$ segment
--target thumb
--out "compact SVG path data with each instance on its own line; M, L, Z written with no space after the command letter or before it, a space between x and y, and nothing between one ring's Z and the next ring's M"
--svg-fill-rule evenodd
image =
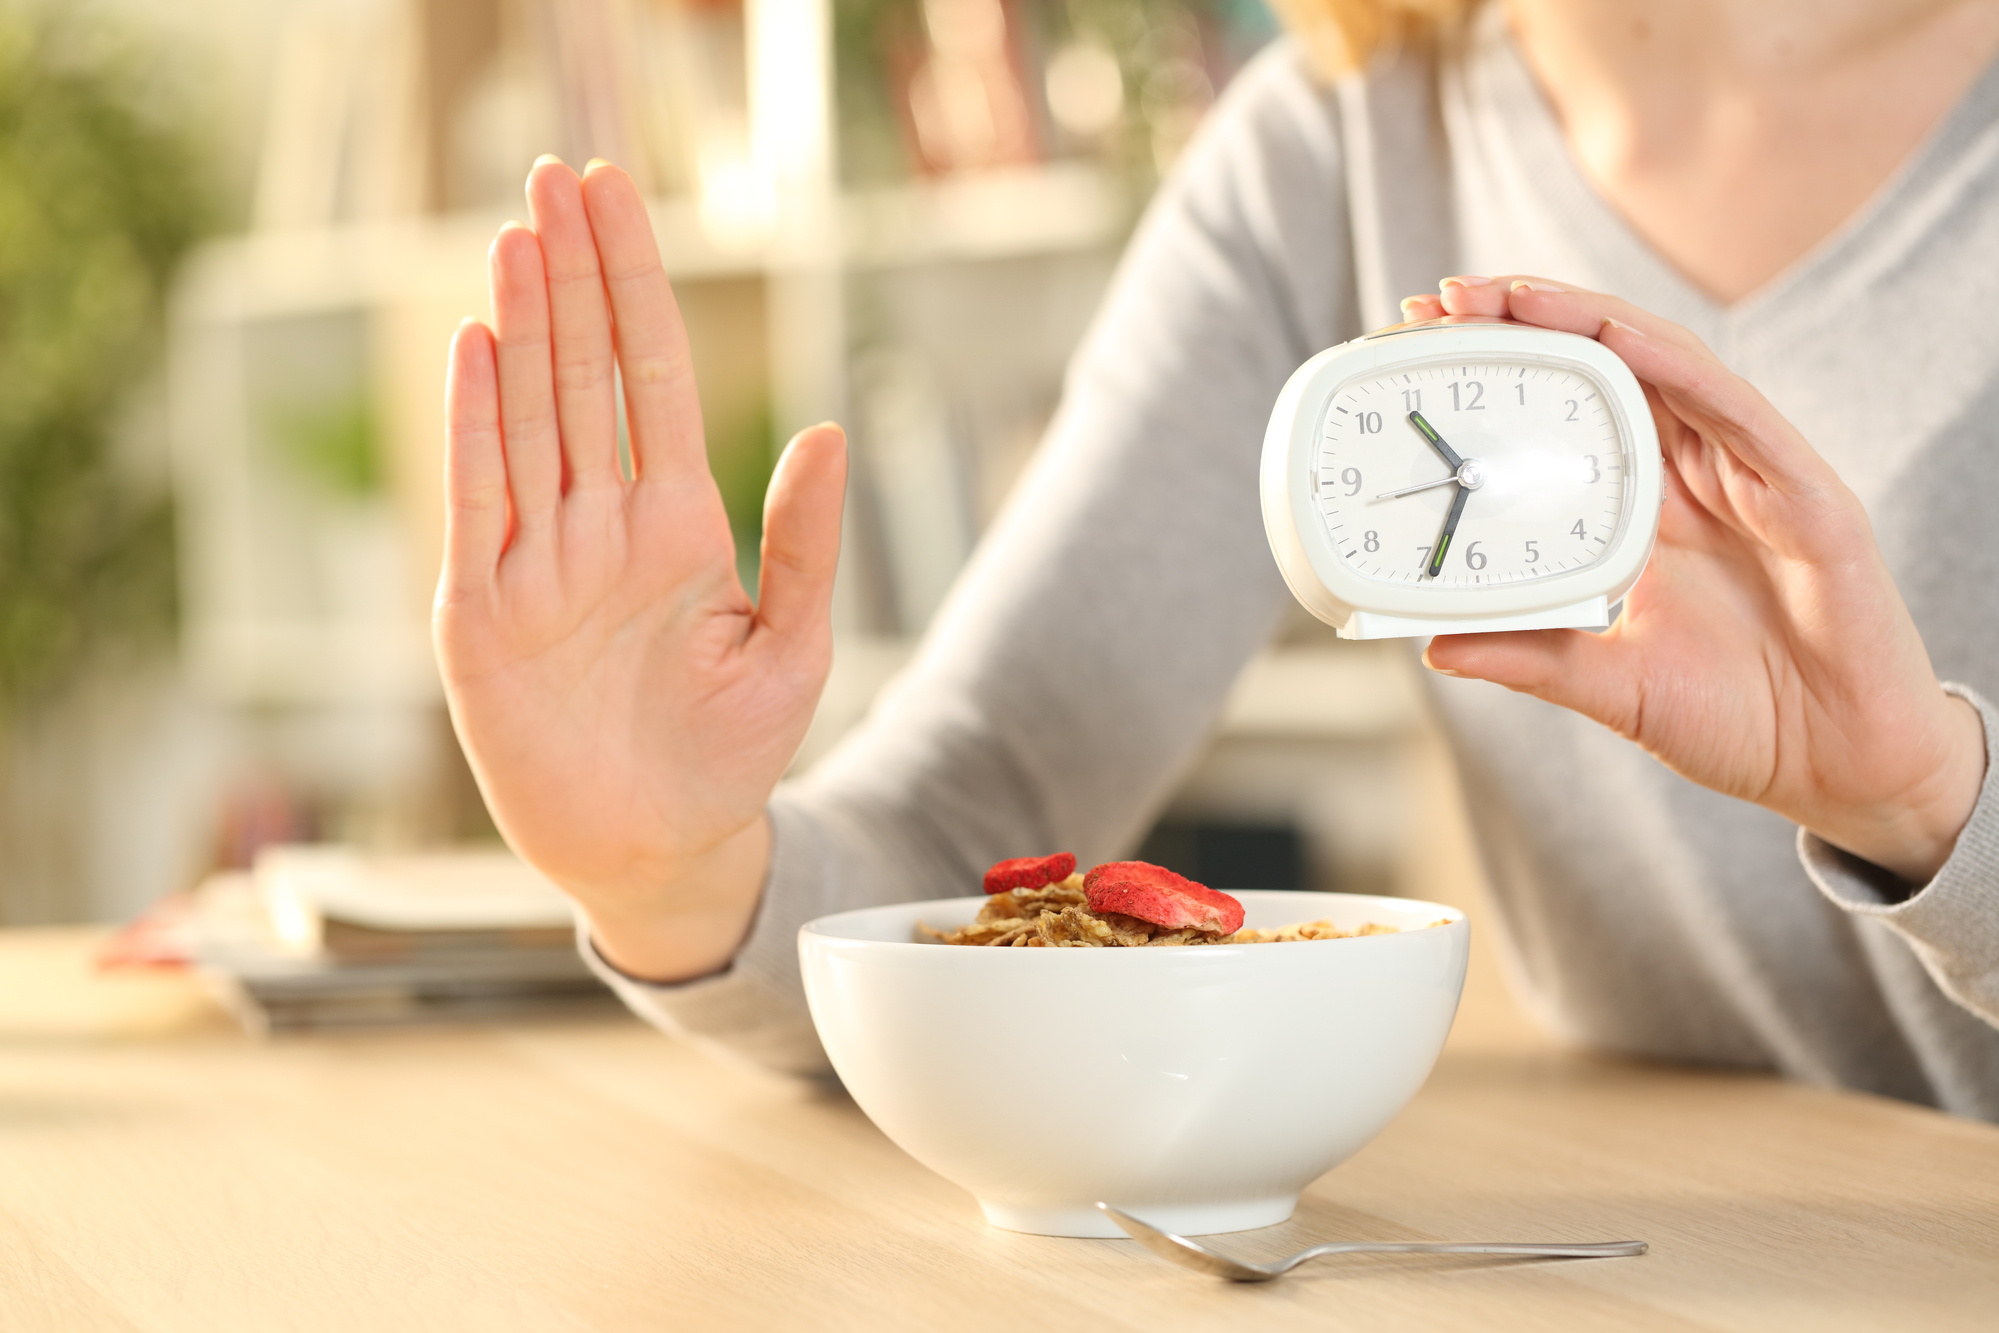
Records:
M1446 675L1485 680L1581 713L1629 739L1636 737L1641 719L1643 693L1633 647L1624 641L1617 626L1599 635L1575 629L1541 630L1438 636L1424 653L1425 665Z
M839 552L847 462L846 437L839 426L827 422L800 432L787 446L776 467L766 496L757 618L781 636L799 635L827 622Z

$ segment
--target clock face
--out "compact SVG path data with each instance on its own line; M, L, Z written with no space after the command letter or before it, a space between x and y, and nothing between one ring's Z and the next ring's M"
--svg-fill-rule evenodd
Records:
M1408 364L1347 380L1333 394L1325 410L1313 483L1314 499L1336 551L1354 575L1378 582L1463 588L1519 583L1566 574L1592 565L1610 550L1629 510L1626 486L1633 462L1603 384L1577 367L1517 359ZM1461 489L1464 507L1438 567L1431 571L1441 534ZM1464 461L1455 471L1445 451Z

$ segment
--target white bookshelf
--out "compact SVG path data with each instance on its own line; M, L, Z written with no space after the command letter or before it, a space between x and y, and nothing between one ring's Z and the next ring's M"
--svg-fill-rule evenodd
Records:
M183 273L172 311L172 387L177 483L183 511L185 656L196 683L218 699L247 705L414 704L438 697L428 633L430 586L441 549L441 395L448 340L460 317L486 313L486 249L507 214L498 211L313 223L305 201L334 199L344 178L312 179L311 146L337 141L332 109L286 102L303 140L266 143L265 229L208 244ZM743 348L739 361L759 363L780 438L817 419L850 419L854 345L846 292L853 280L903 269L1114 253L1133 212L1127 190L1095 167L1068 161L840 195L835 188L831 126L830 0L751 0L745 9L750 177L735 188L770 204L765 224L717 232L713 201L690 194L655 199L651 215L670 276L680 288L760 292L761 346ZM383 498L342 513L313 501L271 459L256 399L257 361L275 340L313 326L348 327L359 344L389 473ZM354 32L398 33L389 2ZM370 181L410 179L422 165L398 161L370 174ZM313 34L335 21L336 6L312 10ZM854 578L842 578L851 621ZM329 161L322 174L356 169Z

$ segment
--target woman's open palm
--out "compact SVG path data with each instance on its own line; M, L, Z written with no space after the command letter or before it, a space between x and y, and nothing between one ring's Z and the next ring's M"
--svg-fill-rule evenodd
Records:
M454 340L448 390L446 554L436 602L435 635L451 714L491 812L512 847L581 901L612 960L649 975L692 974L720 964L746 929L769 850L763 807L805 732L831 660L829 611L845 475L844 437L830 425L801 432L780 462L767 498L760 598L753 605L737 579L733 539L708 463L687 338L640 197L623 171L596 163L583 177L545 158L527 181L532 228L510 223L491 248L494 328L467 320ZM619 466L617 370L622 372L632 475Z

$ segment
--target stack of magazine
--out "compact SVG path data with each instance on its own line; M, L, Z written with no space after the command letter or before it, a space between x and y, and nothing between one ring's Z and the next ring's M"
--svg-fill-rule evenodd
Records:
M538 873L504 850L378 857L333 845L267 847L250 872L214 876L197 890L190 943L194 963L235 1013L254 1031L272 1031L580 1014L615 1010L615 998L587 969L576 950L573 911L567 899Z

